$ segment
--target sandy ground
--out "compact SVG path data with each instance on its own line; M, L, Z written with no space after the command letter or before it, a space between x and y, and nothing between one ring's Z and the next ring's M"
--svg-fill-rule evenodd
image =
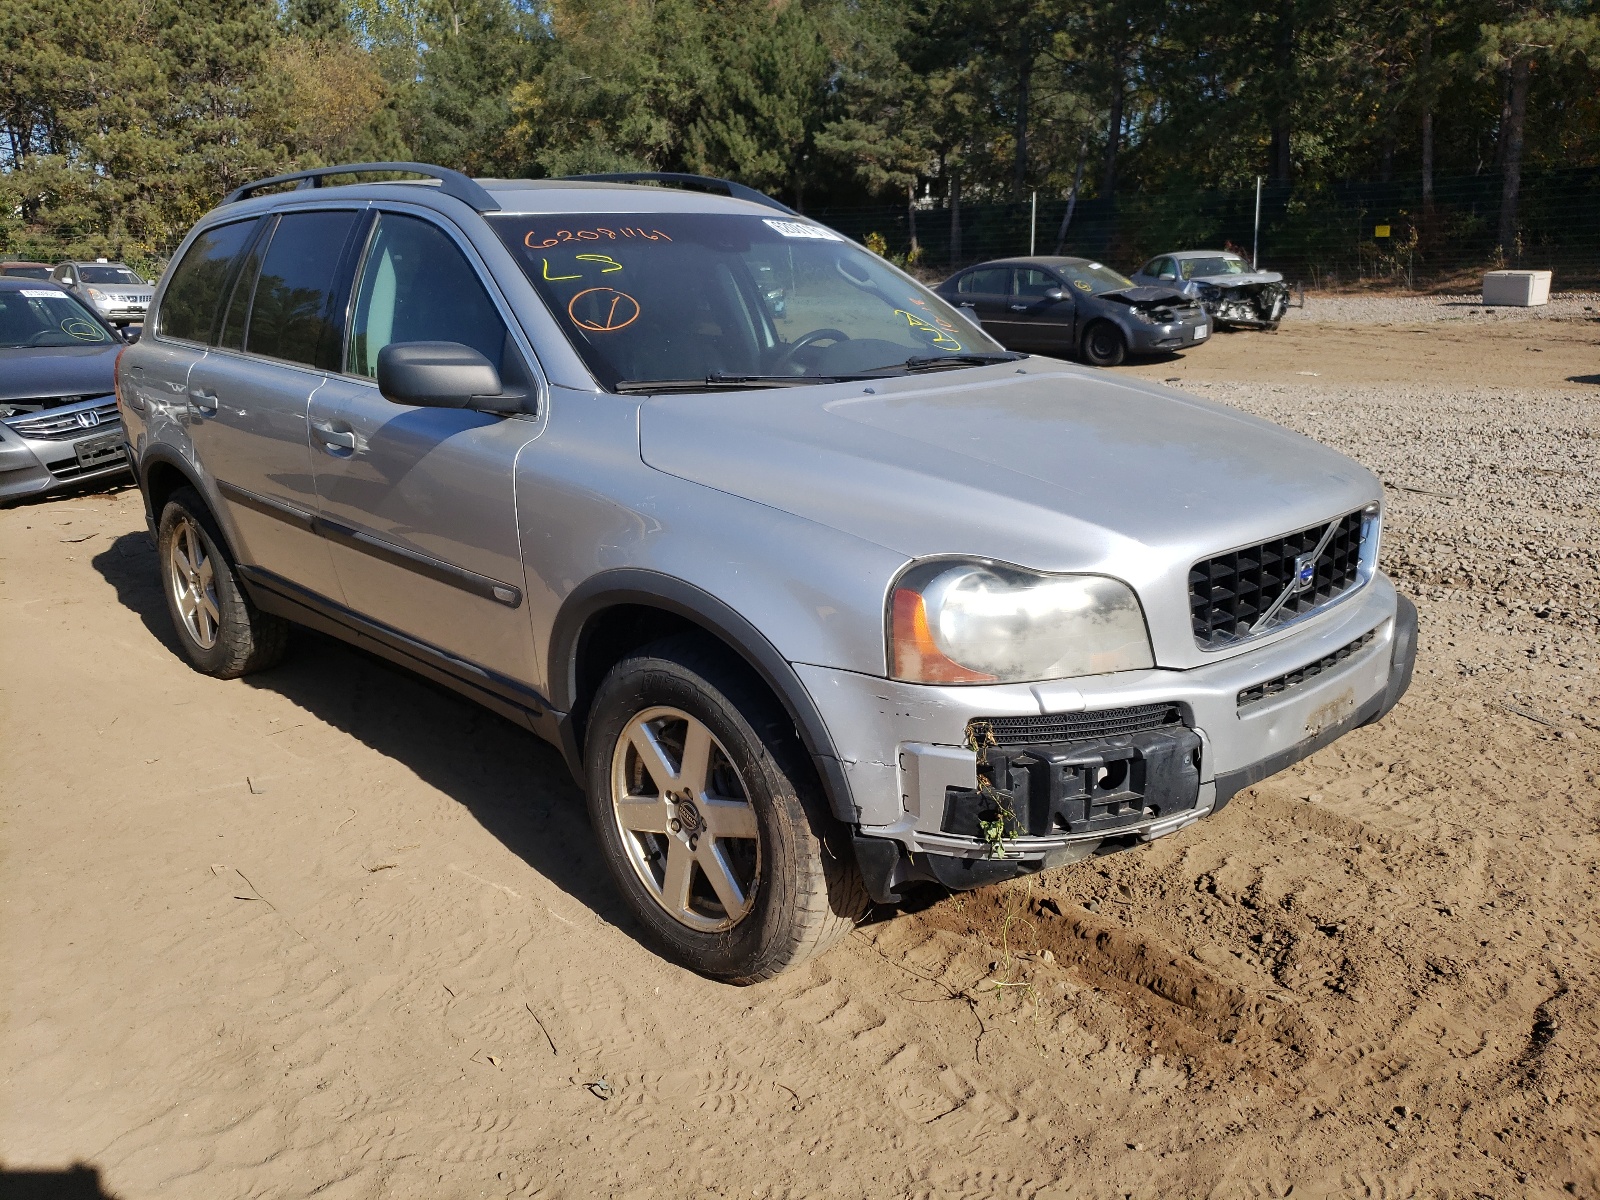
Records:
M245 682L216 682L190 671L175 654L135 493L84 495L0 510L0 692L6 736L0 754L0 1159L11 1172L87 1167L117 1197L857 1196L936 1197L1600 1196L1600 673L1600 323L1581 309L1562 319L1454 326L1291 318L1277 335L1227 334L1189 357L1130 369L1267 414L1359 455L1390 485L1385 564L1422 609L1422 658L1413 690L1395 713L1240 797L1218 817L1144 849L875 920L820 960L750 990L716 986L666 964L645 948L603 876L575 790L551 750L492 715L327 639L302 634L287 665Z

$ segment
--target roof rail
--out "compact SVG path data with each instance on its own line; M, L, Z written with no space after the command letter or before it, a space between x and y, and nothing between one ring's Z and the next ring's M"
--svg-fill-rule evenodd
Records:
M437 181L441 192L464 202L479 212L498 211L501 207L481 185L462 173L438 166L413 162L369 162L317 168L253 181L235 189L224 197L223 204L239 201L271 186L292 182L297 182L296 190L325 187L325 181L331 177L362 173L406 173L420 175Z
M595 182L673 184L687 189L724 195L756 203L793 215L799 215L792 209L766 194L739 183L721 178L674 172L618 172L560 177L565 180Z

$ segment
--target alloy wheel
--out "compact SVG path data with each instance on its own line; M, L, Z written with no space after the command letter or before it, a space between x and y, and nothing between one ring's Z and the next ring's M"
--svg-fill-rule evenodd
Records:
M675 920L699 933L731 929L750 912L759 882L761 861L757 817L744 782L724 747L705 724L682 710L658 705L635 714L624 727L613 750L611 773L612 814L628 861L649 895Z
M213 566L204 546L198 526L190 517L182 517L173 532L169 554L169 577L178 612L188 634L201 649L209 649L216 644L220 617Z

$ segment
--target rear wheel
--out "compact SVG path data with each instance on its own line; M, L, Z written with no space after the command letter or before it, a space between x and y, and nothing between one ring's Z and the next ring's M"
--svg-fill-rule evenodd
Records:
M1109 321L1102 320L1092 324L1085 333L1082 344L1083 356L1087 362L1098 367L1114 367L1121 364L1126 356L1126 341L1121 331Z
M821 951L849 931L868 901L841 828L828 811L788 718L762 687L701 638L685 637L659 642L614 666L595 696L586 739L586 770L591 818L616 885L661 952L690 969L728 982L749 983L770 977Z
M159 525L158 548L164 595L182 652L199 671L221 678L233 678L277 664L287 651L288 624L280 618L258 610L238 584L234 564L223 548L223 540L208 509L193 488L183 487L174 492L163 509Z

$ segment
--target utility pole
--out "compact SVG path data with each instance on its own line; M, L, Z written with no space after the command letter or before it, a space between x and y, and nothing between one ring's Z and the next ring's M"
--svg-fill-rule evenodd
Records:
M1030 256L1036 255L1037 211L1037 190L1033 190L1032 194L1030 228Z
M1255 210L1253 244L1252 249L1252 272L1258 269L1259 232L1260 226L1262 178L1259 174L1256 178Z

